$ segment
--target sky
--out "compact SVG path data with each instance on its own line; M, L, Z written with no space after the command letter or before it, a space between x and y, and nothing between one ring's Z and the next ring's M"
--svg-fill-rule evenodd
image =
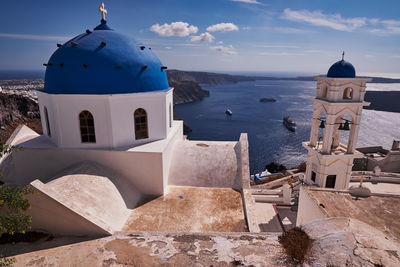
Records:
M111 28L138 40L150 47L169 69L229 72L290 73L319 74L326 73L331 64L341 59L342 51L345 51L345 58L355 66L358 75L370 75L400 78L400 0L334 0L204 0L200 1L184 0L109 0L104 2L107 10L106 21ZM83 0L56 1L52 0L1 0L0 5L0 70L40 70L56 49L56 44L64 42L88 29L92 29L100 23L101 15L98 9L100 1Z

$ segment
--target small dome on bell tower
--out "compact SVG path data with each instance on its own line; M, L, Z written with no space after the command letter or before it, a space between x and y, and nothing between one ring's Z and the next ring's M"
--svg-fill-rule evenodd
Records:
M342 54L342 60L338 61L331 66L328 71L327 76L327 77L334 78L355 78L356 76L356 72L354 67L351 63L344 60L344 51Z

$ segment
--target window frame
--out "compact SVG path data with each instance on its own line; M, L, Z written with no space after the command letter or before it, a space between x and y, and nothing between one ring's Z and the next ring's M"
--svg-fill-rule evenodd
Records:
M94 121L94 117L92 113L87 110L84 110L80 112L78 116L79 120L79 127L80 131L81 143L96 143L95 125Z
M135 140L140 140L149 138L148 122L148 118L146 110L143 108L137 108L134 112L134 124Z
M44 106L45 119L46 125L46 131L48 136L51 137L51 132L50 125L49 121L48 110L46 106Z

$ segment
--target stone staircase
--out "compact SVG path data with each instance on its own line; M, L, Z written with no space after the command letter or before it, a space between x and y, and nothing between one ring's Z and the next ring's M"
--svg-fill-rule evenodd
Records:
M259 189L251 189L251 192L253 197L256 202L270 203L279 204L283 204L283 190L279 190Z

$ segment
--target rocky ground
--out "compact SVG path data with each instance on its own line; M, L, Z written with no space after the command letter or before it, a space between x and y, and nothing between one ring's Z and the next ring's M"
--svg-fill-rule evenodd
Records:
M324 266L400 266L400 248L399 243L369 225L353 219L345 218L331 218L308 223L302 228L312 238L312 245L303 264L299 265L287 257L278 240L278 234L272 233L253 234L249 233L170 233L148 232L120 232L108 237L89 240L85 238L57 237L31 243L20 243L0 245L0 249L5 255L12 256L16 261L15 266L200 266Z
M4 94L0 93L0 143L5 143L6 141L18 125L24 124L41 134L42 130L40 119L40 115L38 105L36 102L26 97L22 96Z

